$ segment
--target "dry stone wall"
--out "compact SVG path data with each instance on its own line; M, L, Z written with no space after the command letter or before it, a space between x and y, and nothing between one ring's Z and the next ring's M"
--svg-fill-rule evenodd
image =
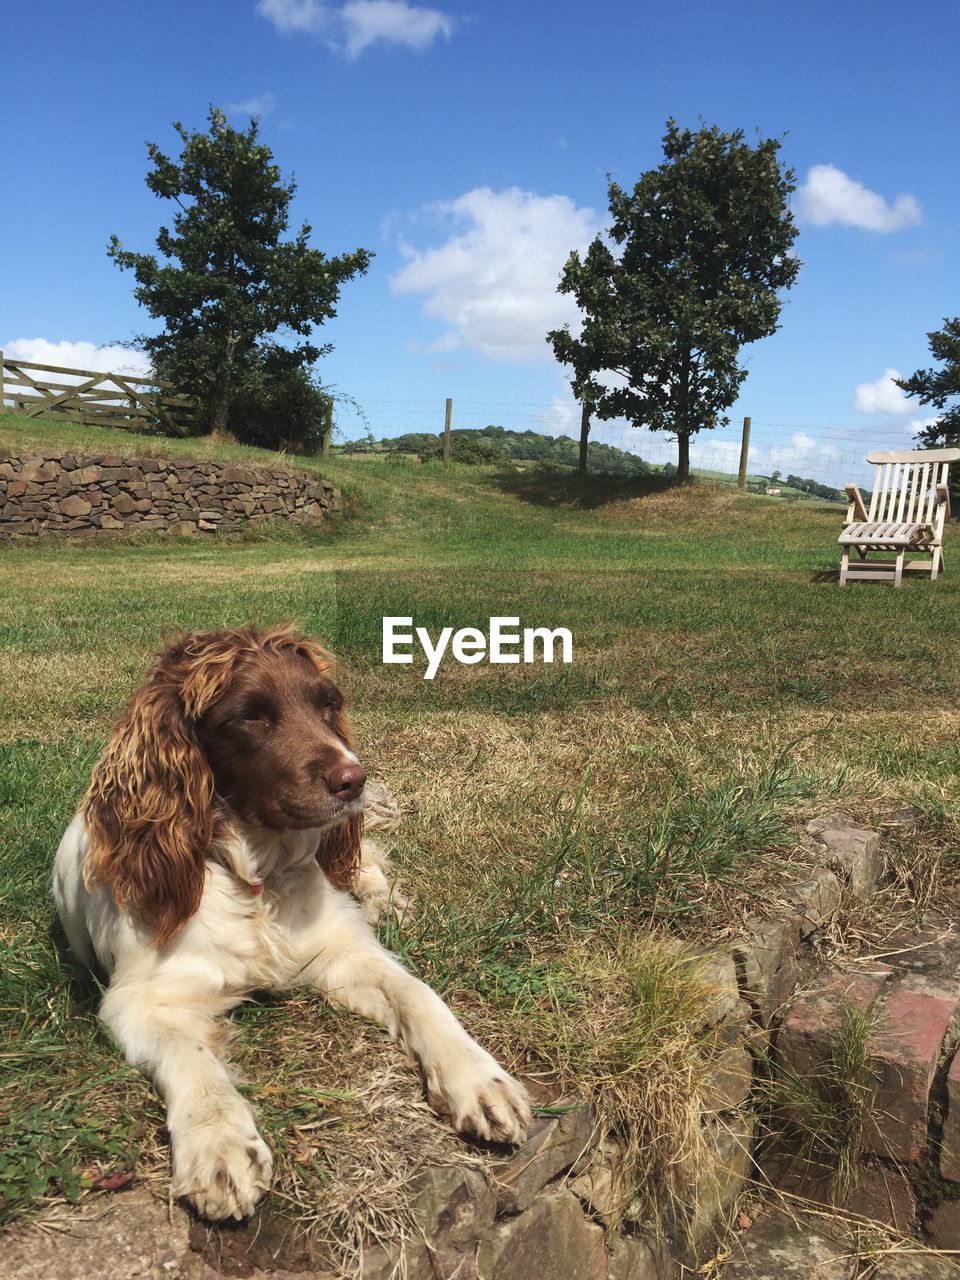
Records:
M84 455L57 449L44 449L27 454L6 455L0 462L0 538L55 532L70 536L110 536L135 531L153 531L187 535L211 535L220 530L238 531L272 517L315 526L336 504L339 495L331 483L301 472L275 467L224 464L219 462L112 455Z

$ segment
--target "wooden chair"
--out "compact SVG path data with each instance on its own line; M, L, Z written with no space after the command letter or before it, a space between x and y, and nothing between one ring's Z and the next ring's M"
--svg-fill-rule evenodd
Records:
M892 580L895 587L900 587L904 571L927 573L935 580L944 563L942 543L945 520L949 512L947 481L950 463L960 460L960 447L911 451L880 451L866 454L867 461L878 468L868 509L856 485L846 485L849 502L844 529L838 540L842 553L839 581L841 585L852 579ZM896 559L868 559L868 552L896 553ZM918 552L925 558L906 561L907 552ZM858 558L850 563L850 550L855 548Z

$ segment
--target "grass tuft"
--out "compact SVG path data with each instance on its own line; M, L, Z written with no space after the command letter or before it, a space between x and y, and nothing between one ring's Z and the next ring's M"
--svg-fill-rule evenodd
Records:
M784 1062L776 1065L767 1077L765 1088L774 1120L774 1131L783 1131L797 1139L800 1159L830 1169L833 1193L838 1203L844 1203L856 1184L864 1134L874 1110L877 1079L870 1062L869 1043L878 1025L879 1013L844 1002L840 1023L830 1037L828 1058L815 1073L801 1075Z

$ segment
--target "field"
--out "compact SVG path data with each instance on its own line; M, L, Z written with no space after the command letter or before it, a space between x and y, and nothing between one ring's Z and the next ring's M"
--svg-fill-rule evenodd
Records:
M903 586L835 585L837 505L779 502L700 482L686 490L365 458L332 461L321 469L344 491L346 509L330 526L308 536L277 528L245 540L13 545L0 548L0 886L4 1038L0 1125L0 1194L8 1217L47 1193L75 1198L107 1171L163 1168L160 1107L95 1025L96 994L53 946L49 862L106 734L165 631L293 618L337 653L361 755L371 776L387 781L405 810L392 852L416 914L384 928L388 941L449 999L474 1032L546 1087L596 1082L656 1059L665 1045L638 1025L637 940L656 930L693 939L727 935L746 912L775 910L776 892L801 857L796 831L803 816L838 805L873 821L898 802L920 805L927 861L909 850L912 875L949 888L955 878L960 674L955 655L960 589L948 539L946 577ZM409 1108L418 1107L415 1073L371 1029L306 1005L255 1002L240 1014L242 1065L280 1163L280 1184L290 1204L310 1205L346 1151L386 1059ZM510 668L445 664L432 682L422 668L380 664L381 616L406 614L430 630L486 625L491 614L516 614L525 626L566 626L574 634L574 664ZM0 447L73 441L104 453L137 445L108 433L0 418ZM256 451L180 441L177 453L251 457ZM433 1143L454 1143L424 1116ZM324 1143L312 1142L316 1116L324 1117ZM901 897L919 892L919 881L895 886Z

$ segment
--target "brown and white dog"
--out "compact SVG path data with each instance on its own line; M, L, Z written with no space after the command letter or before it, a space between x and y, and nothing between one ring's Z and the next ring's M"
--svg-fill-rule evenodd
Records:
M457 1129L494 1141L519 1142L531 1117L525 1091L466 1032L442 1000L382 947L349 890L360 882L385 884L375 850L364 870L363 824L365 772L353 751L330 656L318 644L284 627L180 635L167 647L124 713L94 770L85 801L60 842L54 867L54 896L71 948L90 968L100 965L110 980L99 1012L131 1063L151 1077L165 1101L172 1149L173 1190L211 1220L248 1215L271 1183L272 1155L257 1130L253 1111L233 1085L225 1060L225 1014L253 990L313 989L336 1005L381 1022L421 1065L428 1099Z

